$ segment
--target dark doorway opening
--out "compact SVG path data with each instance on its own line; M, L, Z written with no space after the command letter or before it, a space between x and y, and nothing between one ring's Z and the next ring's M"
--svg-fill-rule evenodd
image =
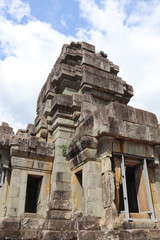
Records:
M135 178L136 177L135 174L135 168L133 167L126 167L126 174L127 190L128 198L129 212L137 213L139 212L138 207L137 196L137 192Z
M80 171L75 174L77 178L78 182L81 187L83 187L82 184L82 171Z
M124 203L123 190L122 183L120 184L119 193L119 213L123 212L124 210Z
M75 205L76 209L80 212L83 212L83 179L82 170L76 173L75 174L75 182L74 180L75 186L74 197L75 201Z
M26 194L25 211L26 212L32 213L36 213L37 211L37 204L40 192L41 185L42 181L42 177L40 176L36 176L28 175L27 185Z

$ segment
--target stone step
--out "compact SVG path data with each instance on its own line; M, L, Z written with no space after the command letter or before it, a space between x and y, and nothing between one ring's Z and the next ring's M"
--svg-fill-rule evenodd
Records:
M80 231L50 231L44 230L46 231L42 231L39 235L39 239L37 240L48 240L52 239L57 240L128 240L126 239L133 240L159 240L160 238L160 230L119 230L103 231L99 230L95 231L84 231L86 230Z
M34 230L28 230L22 231L18 230L2 229L0 231L0 240L6 240L4 239L9 240L37 240L38 238L38 231Z
M47 219L43 225L43 229L45 230L60 231L64 231L69 230L67 231L71 230L71 221L69 220L64 220L52 219L48 219L48 221Z
M47 213L47 218L50 219L70 219L72 215L71 211L57 210L49 210Z

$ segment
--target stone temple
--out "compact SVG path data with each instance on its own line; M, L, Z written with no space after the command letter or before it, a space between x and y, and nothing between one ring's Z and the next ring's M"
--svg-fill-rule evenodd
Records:
M94 46L84 42L71 42L71 44L63 46L62 51L46 81L39 95L37 103L37 116L33 125L29 123L26 130L19 130L15 136L12 128L5 122L0 127L0 240L87 240L123 240L127 239L134 240L160 240L160 129L156 116L152 113L131 107L127 105L133 94L133 87L117 76L120 68L111 62L103 51L96 53Z

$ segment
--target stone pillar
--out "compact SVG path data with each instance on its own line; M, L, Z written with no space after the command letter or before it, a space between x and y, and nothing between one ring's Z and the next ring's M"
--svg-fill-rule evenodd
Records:
M55 157L53 165L53 169L51 179L52 184L51 185L51 200L49 204L48 218L51 219L70 219L71 215L71 173L68 164L66 160L66 156L70 142L70 136L72 135L72 131L67 128L63 127L57 127L55 131L54 130L55 144Z
M102 188L101 169L101 163L99 162L93 161L89 161L84 165L83 172L83 177L84 197L84 215L89 216L94 216L101 217L102 215L103 208L102 201Z
M14 217L18 215L18 209L20 202L19 204L20 195L20 191L21 181L22 171L19 169L12 169L11 179L10 186L9 204L7 211L7 215L11 217Z
M99 139L98 150L98 155L99 159L101 162L102 185L103 193L103 207L104 211L103 212L103 216L101 222L101 227L105 229L112 229L117 217L118 217L116 207L114 202L115 198L115 186L114 175L112 169L112 158L113 146L113 142L114 138L109 136L104 136Z
M149 167L148 170L150 183L152 198L154 208L155 212L156 219L159 221L160 221L160 166L159 166L155 168L153 168Z
M113 229L115 226L118 216L118 215L114 200L115 200L115 186L114 175L112 171L111 162L111 156L105 155L107 156L102 159L102 173L103 191L103 197L104 215L101 222L102 226L102 229Z
M102 159L102 173L103 189L103 200L104 208L112 207L111 206L115 198L115 193L114 178L113 173L111 167L111 158L108 156L106 156L106 157Z
M7 197L9 186L10 174L8 169L6 169L5 172L5 178L2 188L2 190L0 198L0 217L4 217L6 216L7 204Z
M155 211L155 215L157 220L160 221L160 147L159 145L155 145L154 148L154 168L152 163L151 165L150 163L148 170L149 177L151 190L152 197L154 209Z

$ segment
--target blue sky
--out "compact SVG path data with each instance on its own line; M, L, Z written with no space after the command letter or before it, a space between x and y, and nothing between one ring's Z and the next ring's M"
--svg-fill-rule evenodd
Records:
M53 66L56 59L59 55L63 44L73 41L88 41L96 46L97 51L103 50L108 54L109 59L120 66L120 71L119 76L133 86L135 94L129 105L154 112L160 121L160 107L159 109L160 96L159 92L160 88L159 70L160 64L160 0L66 0L0 0L0 87L1 91L0 98L0 122L4 121L9 123L15 130L19 128L25 128L28 123L32 123L36 115L36 101L40 90Z
M62 33L67 35L71 35L75 36L76 34L76 29L83 26L83 25L87 25L87 21L83 18L80 15L80 11L78 2L75 0L47 0L47 2L42 0L38 1L38 7L37 4L37 0L29 0L28 2L31 8L31 14L41 21L47 22L51 24L53 28Z

